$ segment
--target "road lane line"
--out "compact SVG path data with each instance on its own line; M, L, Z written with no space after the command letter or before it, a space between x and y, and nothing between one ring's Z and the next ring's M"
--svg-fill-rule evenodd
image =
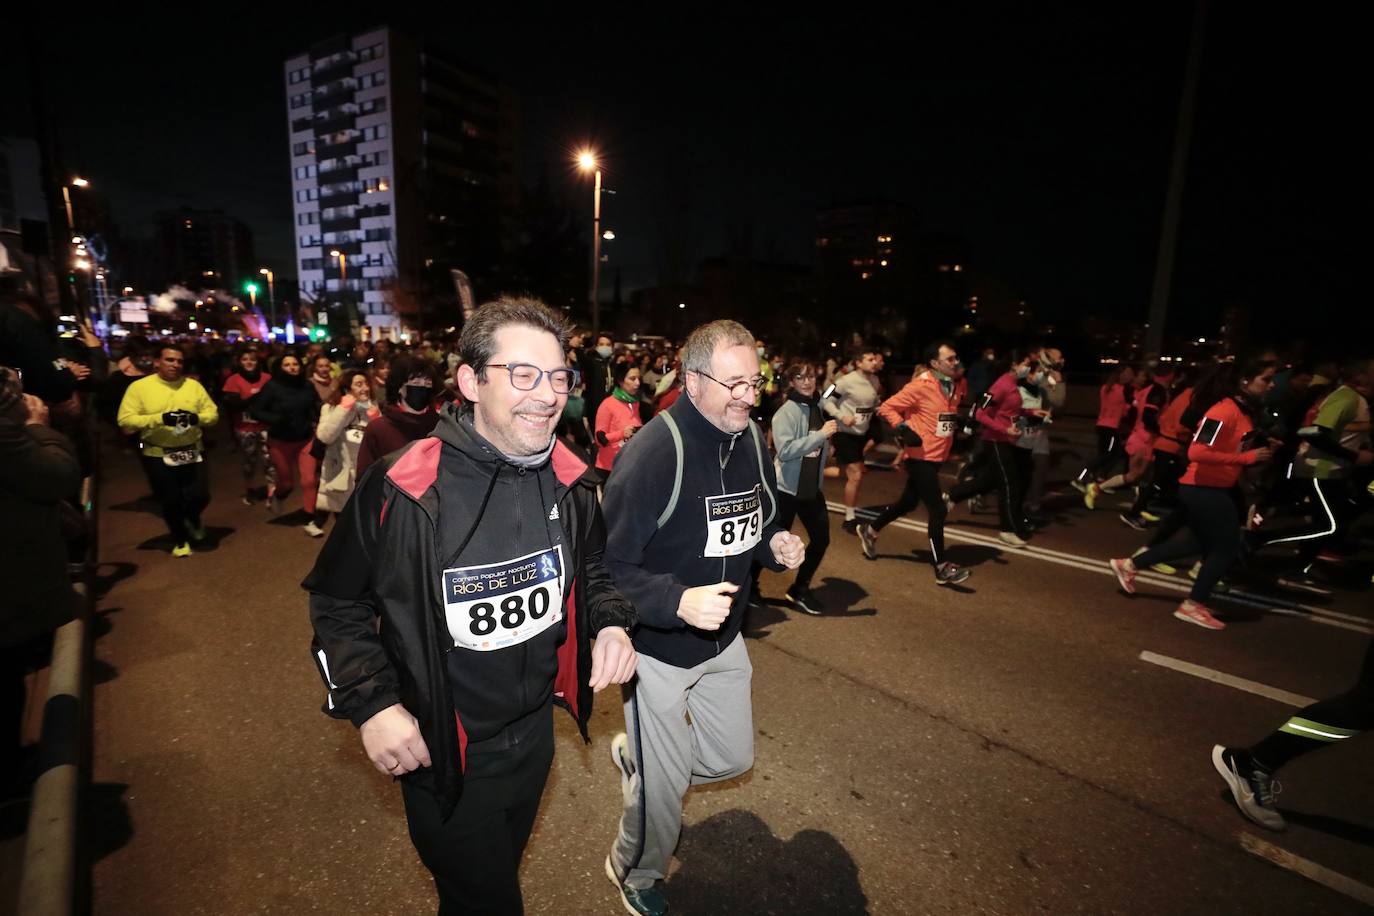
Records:
M1364 618L1232 588L1228 591L1215 593L1215 599L1262 610L1268 613L1300 619L1367 635L1374 635L1374 622ZM1008 556L1025 556L1106 576L1114 575L1105 560L1034 546L1022 549L1011 548L993 537L965 531L947 524L945 531L949 539L997 548ZM1138 581L1180 593L1191 591L1191 582L1143 570L1138 573ZM927 524L901 517L889 525L923 534L927 532ZM856 509L856 515L868 519L876 517L877 513L867 509ZM831 512L838 514L845 508L839 503L828 500L827 505Z
M1277 701L1294 707L1301 708L1315 704L1315 699L1174 658L1143 650L1138 656L1142 660L1166 668Z
M1332 890L1370 906L1374 906L1374 888L1311 861L1298 856L1248 833L1239 833L1238 838L1242 848L1253 855L1322 885Z

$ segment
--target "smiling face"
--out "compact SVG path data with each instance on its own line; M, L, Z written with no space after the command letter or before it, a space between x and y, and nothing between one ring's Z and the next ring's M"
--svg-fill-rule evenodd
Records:
M503 368L486 368L484 381L478 378L474 367L465 364L459 368L457 377L462 396L474 405L474 424L480 434L503 453L512 457L538 454L548 448L556 425L566 403L567 395L554 392L548 375L542 376L534 390L521 392L512 385L509 371ZM510 324L499 328L493 336L495 348L490 361L494 364L528 364L546 371L563 367L564 361L559 341L552 333L525 325Z
M710 375L721 383L693 372L688 372L686 384L688 395L698 410L706 419L723 432L738 433L747 428L756 392L753 388L745 388L739 399L733 397L727 386L757 377L759 370L757 352L747 345L732 345L723 342L715 347L712 357Z
M809 398L815 393L817 381L815 366L803 366L798 374L794 375L791 379L792 388L802 397Z
M295 376L299 376L301 372L301 364L298 358L292 355L287 355L281 359L278 365L279 370L287 375Z
M370 386L366 375L360 373L353 376L349 388L349 393L357 400L362 401L369 400L371 395Z

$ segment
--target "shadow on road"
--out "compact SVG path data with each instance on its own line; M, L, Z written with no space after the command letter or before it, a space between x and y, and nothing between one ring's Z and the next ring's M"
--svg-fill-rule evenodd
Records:
M106 508L111 511L142 512L155 515L161 515L161 507L158 501L150 495L145 495L132 500L118 504L111 505Z
M665 882L664 891L677 914L757 913L765 900L767 911L832 916L869 912L854 859L832 834L817 830L801 830L789 840L779 839L754 813L737 809L719 813L698 824L684 828L677 853L684 867Z
M138 569L137 564L126 562L105 562L98 565L94 578L94 590L97 598L103 597L118 583L135 575Z
M235 528L206 526L206 538L198 542L192 542L193 552L211 552L217 549L222 541L235 532ZM136 546L136 550L153 551L168 553L175 545L170 534L163 534L147 539Z
M133 838L134 830L127 803L123 797L130 786L122 783L93 783L87 788L84 796L86 821L88 832L87 851L92 862L102 859L126 845Z
M825 577L821 583L812 585L813 594L824 610L818 617L865 617L874 616L878 613L875 607L854 607L867 599L868 593L864 588L851 580L834 577ZM785 598L761 596L762 605L748 608L744 626L744 634L750 638L764 638L769 635L769 627L789 619L812 616L793 609Z
M1348 841L1374 849L1374 829L1366 825L1354 823L1330 816L1313 814L1281 809L1282 816L1291 824L1306 827Z

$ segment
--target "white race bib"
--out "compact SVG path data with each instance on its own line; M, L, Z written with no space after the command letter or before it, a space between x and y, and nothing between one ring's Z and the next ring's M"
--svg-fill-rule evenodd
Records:
M360 445L364 436L364 427L358 426L353 426L345 430L344 436L346 441L351 444Z
M164 464L174 467L189 465L201 462L203 459L198 447L192 446L186 448L164 451L163 460Z
M447 569L441 574L447 624L455 645L476 651L491 651L522 643L540 634L563 619L563 559L560 544L514 559L484 565Z
M706 497L707 534L704 557L725 557L738 555L753 549L761 541L762 517L760 487L756 485L751 490L733 494Z
M948 438L954 435L958 418L957 414L953 413L940 413L937 418L936 431L936 436L940 438Z

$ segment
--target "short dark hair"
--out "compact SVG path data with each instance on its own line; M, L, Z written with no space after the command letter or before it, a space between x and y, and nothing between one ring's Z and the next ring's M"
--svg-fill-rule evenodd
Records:
M793 359L787 366L784 372L784 378L789 382L793 381L809 369L815 374L816 367L814 363L808 360L800 359Z
M637 362L630 362L626 361L617 363L612 366L612 378L616 386L622 386L625 378L631 370L638 370L639 366Z
M957 353L957 348L949 339L939 339L930 343L923 352L923 361L928 364L939 358L939 350L943 347L947 347Z
M392 358L388 364L390 370L386 383L387 402L393 404L398 402L401 390L412 377L425 376L431 380L436 397L442 390L442 378L437 366L431 361L422 357L403 354Z
M185 359L186 355L186 349L183 344L173 341L160 343L157 349L157 359L162 359L166 350L173 350L177 352Z
M567 349L568 327L564 318L540 300L532 297L502 297L479 306L465 324L459 340L459 354L462 362L473 368L479 380L486 381L486 368L493 358L496 348L495 335L501 328L511 325L522 325L550 333L556 338L561 352Z

